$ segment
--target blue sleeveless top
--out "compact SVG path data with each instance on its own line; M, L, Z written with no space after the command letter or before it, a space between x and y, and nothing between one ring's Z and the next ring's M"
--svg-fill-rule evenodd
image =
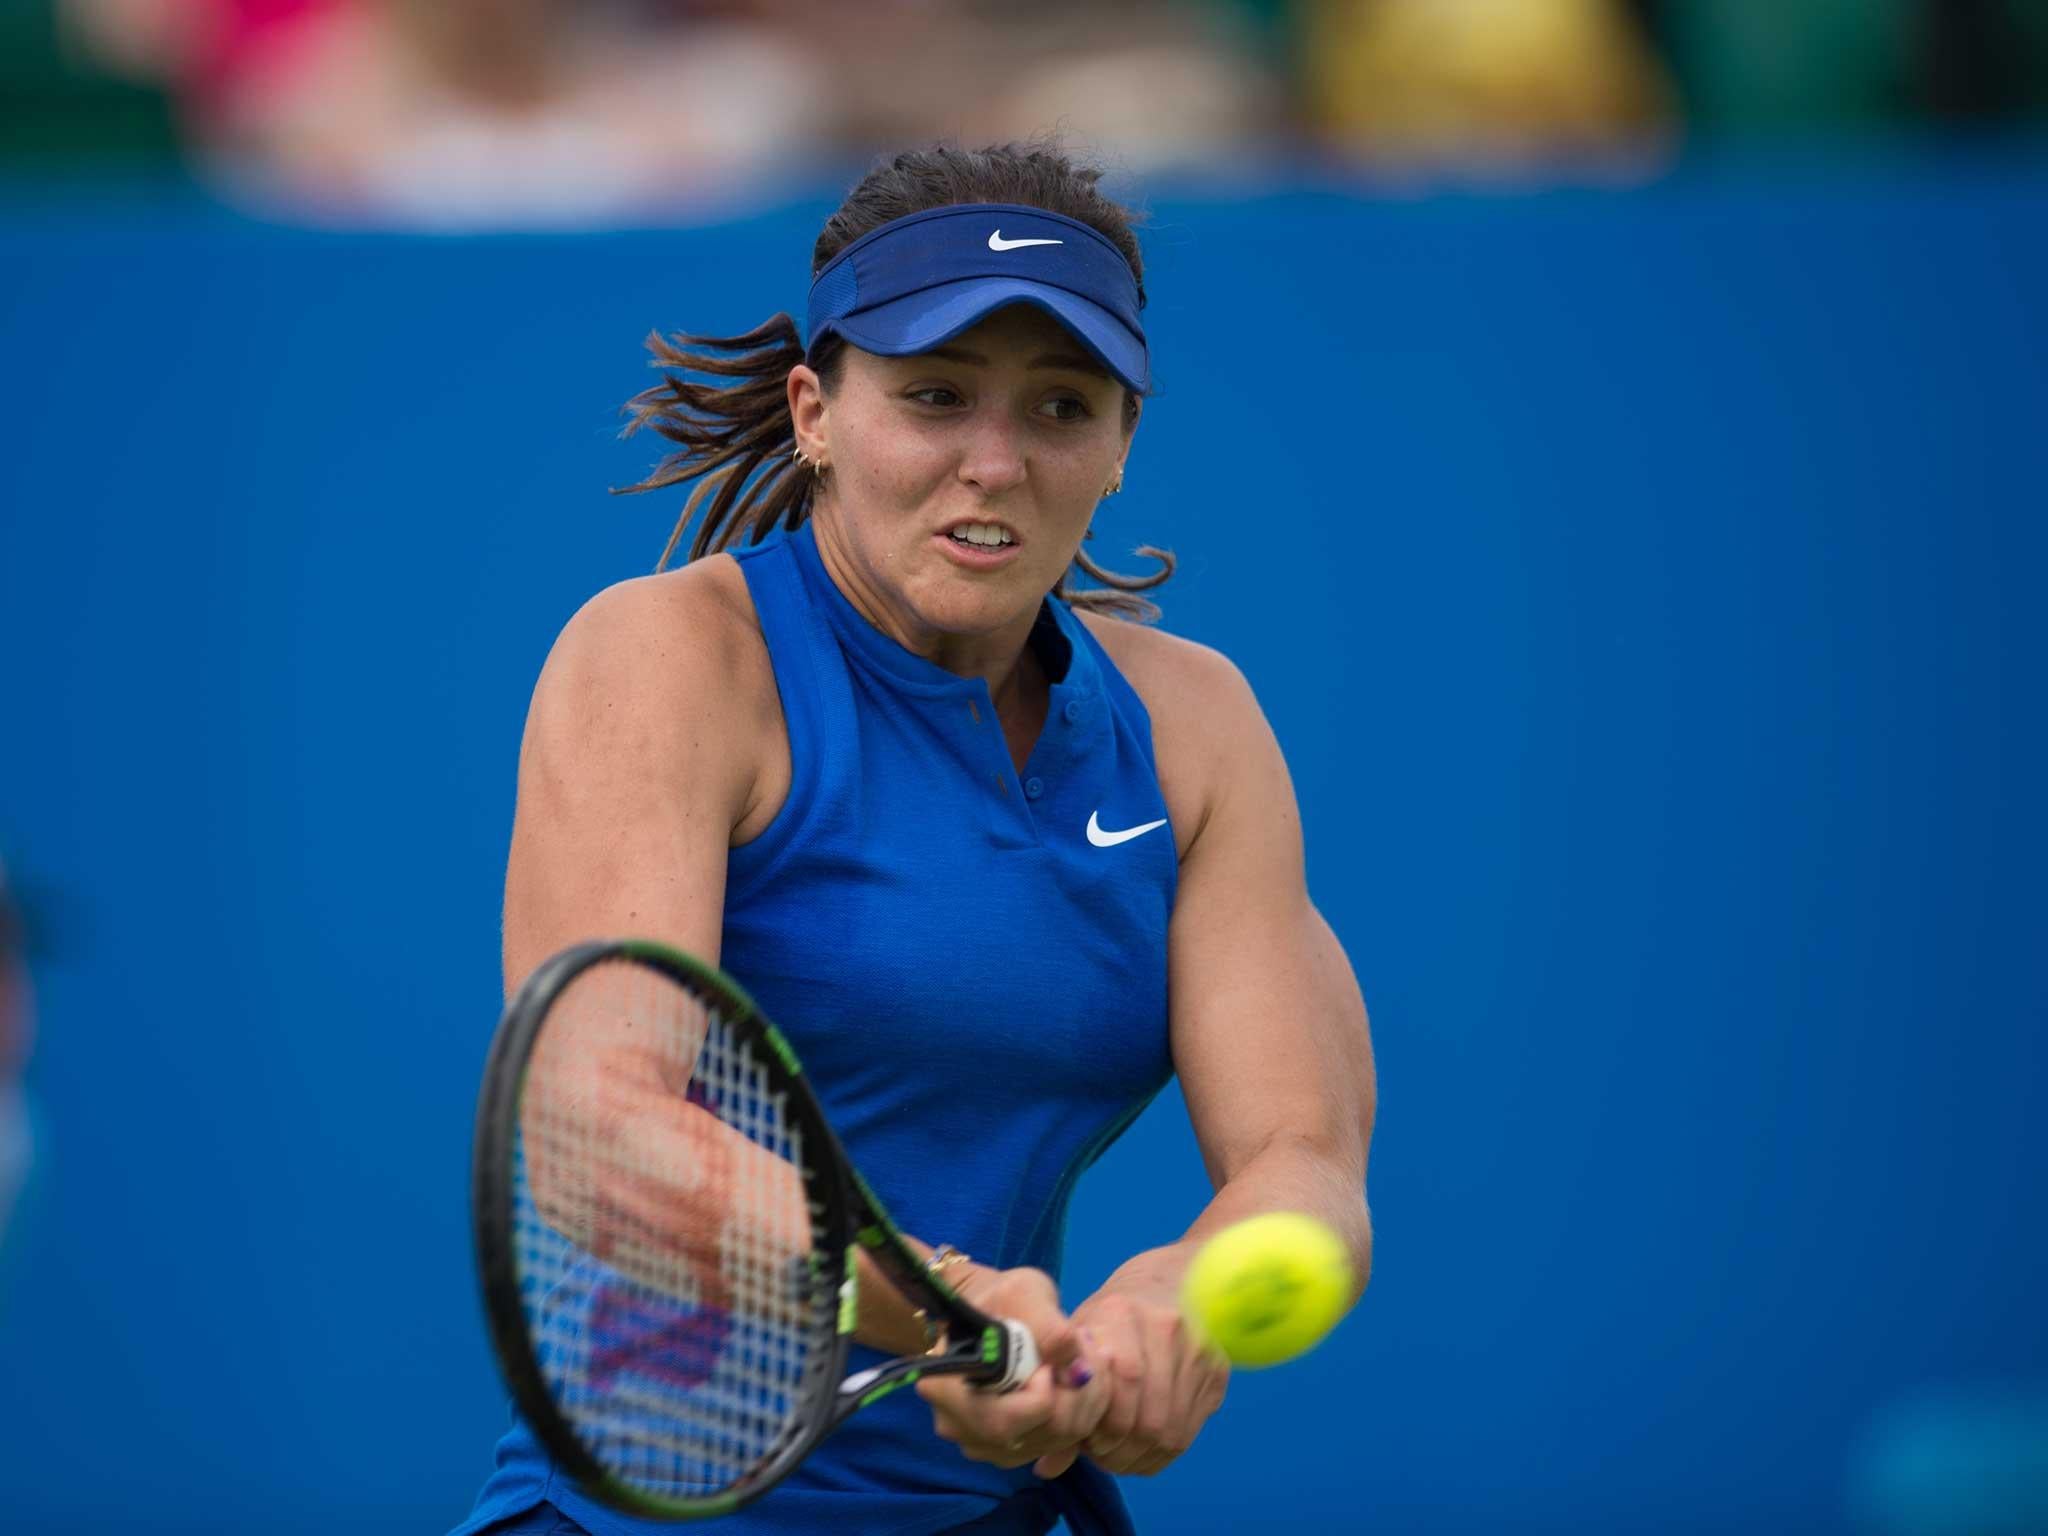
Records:
M721 962L789 1037L849 1154L901 1228L930 1242L950 1241L986 1264L1061 1272L1066 1212L1075 1182L1169 1080L1166 936L1178 876L1174 837L1156 775L1147 709L1067 605L1048 597L1031 638L1052 686L1046 725L1020 775L984 682L954 675L904 649L866 622L828 576L808 524L790 536L737 553L767 642L787 727L793 774L786 802L761 836L730 851ZM1115 1482L1084 1459L1057 1481L971 1462L932 1433L929 1407L902 1391L859 1411L777 1488L719 1525L733 1536L777 1536L830 1529L909 1536L953 1530L1043 1532L1062 1514L1078 1532L1129 1530ZM623 1516L583 1497L516 1419L463 1534L546 1499L600 1536L652 1536L671 1527ZM1162 824L1106 848L1092 841L1091 820L1109 832ZM850 1370L885 1358L855 1344Z

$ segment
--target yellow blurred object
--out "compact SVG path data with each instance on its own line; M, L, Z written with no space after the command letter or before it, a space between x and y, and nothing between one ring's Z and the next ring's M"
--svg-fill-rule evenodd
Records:
M1253 1368L1288 1362L1318 1345L1349 1307L1354 1295L1351 1261L1341 1239L1328 1225L1304 1213L1284 1210L1264 1213L1238 1222L1206 1241L1187 1269L1182 1284L1182 1314L1203 1342L1220 1350L1235 1366Z
M1309 0L1305 7L1304 90L1313 126L1325 140L1369 153L1434 157L1540 156L1644 141L1671 118L1672 93L1667 78L1636 25L1616 0Z

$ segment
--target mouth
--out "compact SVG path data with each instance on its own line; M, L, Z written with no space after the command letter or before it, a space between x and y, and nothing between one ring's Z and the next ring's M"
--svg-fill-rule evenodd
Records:
M1009 548L1018 542L1015 532L1002 522L961 520L942 530L943 534L954 542L982 549Z
M1019 547L1020 541L1015 531L999 521L962 519L950 525L935 536L954 560L972 569L987 569L1005 563Z

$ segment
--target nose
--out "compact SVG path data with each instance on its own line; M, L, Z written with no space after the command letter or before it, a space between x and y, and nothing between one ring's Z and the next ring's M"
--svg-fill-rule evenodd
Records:
M985 411L977 414L964 443L958 474L961 481L977 488L983 495L993 497L1022 483L1027 474L1019 429L1003 412Z

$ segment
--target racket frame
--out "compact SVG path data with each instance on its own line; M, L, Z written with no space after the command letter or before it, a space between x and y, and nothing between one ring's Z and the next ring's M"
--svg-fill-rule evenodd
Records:
M925 1376L964 1375L996 1391L1022 1385L1039 1363L1033 1339L1022 1324L988 1317L924 1265L853 1165L831 1128L790 1044L739 985L718 969L666 944L631 939L580 943L547 959L528 977L508 1004L489 1049L479 1097L471 1170L472 1231L483 1307L498 1363L519 1411L542 1444L587 1493L620 1511L663 1520L706 1518L730 1512L765 1494L855 1410ZM656 1496L611 1472L589 1450L549 1390L530 1336L516 1258L514 1157L520 1131L520 1098L528 1063L554 1001L582 974L612 960L632 962L669 978L710 1005L740 1045L754 1047L802 1140L804 1156L799 1165L812 1220L814 1333L795 1409L776 1448L732 1487L698 1499ZM845 1370L858 1310L858 1251L866 1251L897 1291L941 1326L945 1341L933 1354L899 1357L848 1378ZM837 1268L837 1292L824 1282Z

